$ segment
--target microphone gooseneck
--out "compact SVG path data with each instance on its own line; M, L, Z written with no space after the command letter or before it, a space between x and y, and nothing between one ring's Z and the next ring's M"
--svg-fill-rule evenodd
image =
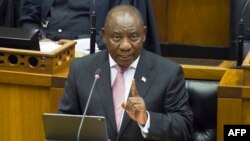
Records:
M242 65L243 59L243 54L244 38L244 17L243 19L245 11L249 3L249 0L247 0L247 2L245 4L241 14L239 25L238 40L237 56L237 62L236 66L239 67Z
M80 139L80 132L82 128L86 114L89 104L90 100L92 96L95 85L97 81L100 77L101 69L98 68L95 72L94 78L95 77L94 81L92 85L90 93L85 107L84 112L82 116L78 131L77 136L77 141L81 140Z

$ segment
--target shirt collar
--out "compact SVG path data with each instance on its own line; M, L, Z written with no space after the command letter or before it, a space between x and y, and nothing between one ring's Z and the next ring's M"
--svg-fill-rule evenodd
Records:
M140 55L136 58L136 59L129 67L129 68L133 68L136 69L139 61ZM110 68L112 68L116 66L117 64L113 59L109 53L109 58Z

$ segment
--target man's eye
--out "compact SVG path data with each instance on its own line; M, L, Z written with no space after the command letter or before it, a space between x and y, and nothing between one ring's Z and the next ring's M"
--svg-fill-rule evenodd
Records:
M131 38L132 41L134 41L138 40L138 37L140 36L136 35L132 35Z
M121 37L119 36L113 36L113 40L115 41L119 41Z

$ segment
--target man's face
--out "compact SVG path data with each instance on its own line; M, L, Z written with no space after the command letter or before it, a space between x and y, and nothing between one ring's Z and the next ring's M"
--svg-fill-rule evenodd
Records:
M123 13L125 14L118 14L118 16L112 16L116 18L110 18L110 20L105 26L103 30L103 39L106 46L111 56L116 62L117 64L121 66L128 67L139 55L143 47L143 43L145 40L146 33L146 29L140 21L139 18L128 13Z

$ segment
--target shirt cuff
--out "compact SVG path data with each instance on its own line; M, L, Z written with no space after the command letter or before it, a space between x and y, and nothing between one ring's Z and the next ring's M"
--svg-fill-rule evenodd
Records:
M150 125L150 113L149 115L148 111L146 111L147 113L148 118L145 125L143 126L138 123L139 127L140 127L141 131L143 137L146 138L149 131Z

